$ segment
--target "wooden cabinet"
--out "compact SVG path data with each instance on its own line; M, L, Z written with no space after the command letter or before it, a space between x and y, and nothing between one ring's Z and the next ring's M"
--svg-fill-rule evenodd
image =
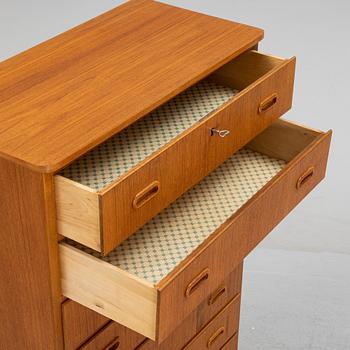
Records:
M1 280L6 284L0 291L0 347L7 349L63 349L132 350L136 348L173 350L186 349L237 349L242 267L244 258L325 176L331 133L319 131L279 119L292 105L295 65L295 58L285 59L256 51L264 33L261 29L197 13L149 0L133 0L0 64L0 204Z

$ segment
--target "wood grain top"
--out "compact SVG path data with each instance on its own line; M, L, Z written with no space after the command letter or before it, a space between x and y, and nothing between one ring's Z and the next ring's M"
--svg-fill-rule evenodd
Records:
M253 27L208 16L149 0L132 0L96 18L1 63L0 68L0 155L16 161L42 172L55 172L92 148L121 130L255 44L263 38L263 31Z

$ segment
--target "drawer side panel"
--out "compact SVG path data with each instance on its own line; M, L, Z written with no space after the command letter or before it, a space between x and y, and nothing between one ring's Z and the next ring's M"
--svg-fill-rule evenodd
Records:
M141 280L126 273L119 269L78 250L64 243L60 243L61 272L62 294L71 299L151 339L155 339L157 298L157 291L153 286Z

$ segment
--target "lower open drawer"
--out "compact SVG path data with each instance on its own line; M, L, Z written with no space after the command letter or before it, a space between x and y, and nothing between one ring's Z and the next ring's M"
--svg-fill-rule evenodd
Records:
M331 132L324 133L284 121L279 119L246 146L139 230L106 256L70 240L60 243L60 250L62 278L62 290L64 295L160 343L197 307L244 258L321 180L325 175Z

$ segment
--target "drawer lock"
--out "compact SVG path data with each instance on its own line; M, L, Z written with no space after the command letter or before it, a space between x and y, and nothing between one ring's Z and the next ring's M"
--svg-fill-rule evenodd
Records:
M211 130L211 134L212 136L216 135L222 138L223 138L229 135L230 133L230 131L228 130L221 130L213 128Z

